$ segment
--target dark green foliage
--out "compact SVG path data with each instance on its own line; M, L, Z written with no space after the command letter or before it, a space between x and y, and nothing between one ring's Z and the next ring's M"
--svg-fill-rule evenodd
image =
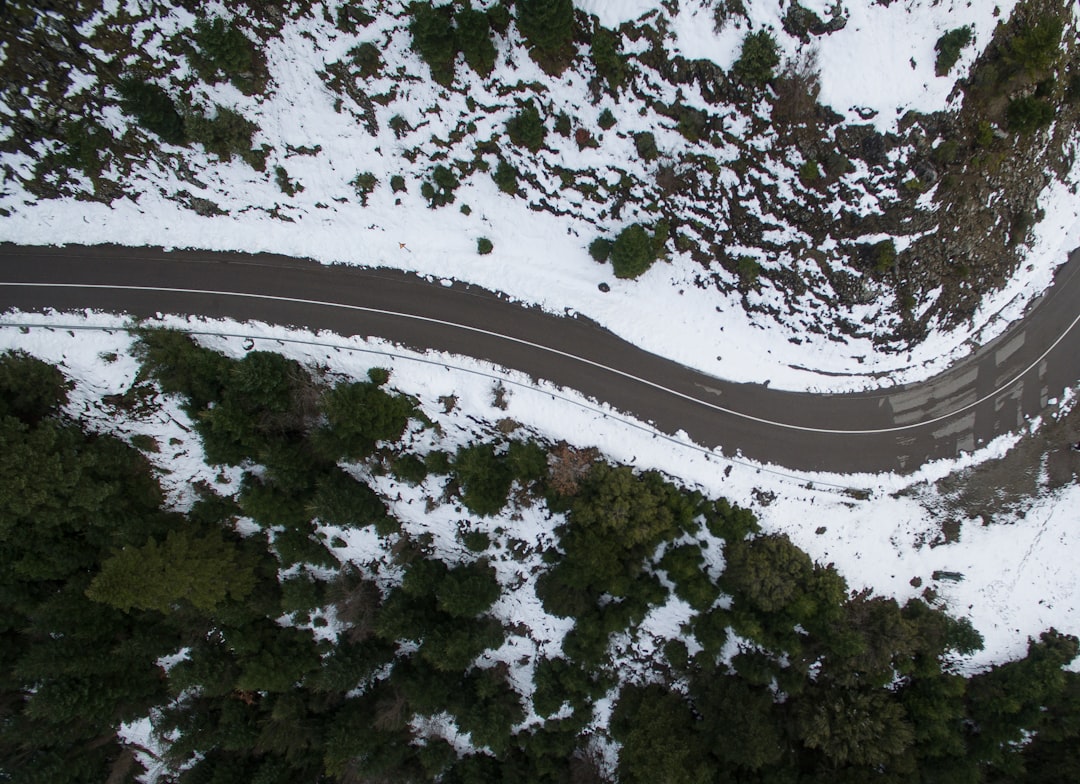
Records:
M318 478L313 499L312 513L324 523L347 528L357 528L369 525L381 526L385 524L388 516L386 506L376 493L365 483L355 479L343 470L337 469L328 471Z
M639 782L662 781L668 784L704 784L715 780L695 730L695 721L689 705L676 694L658 686L627 686L622 689L611 720L611 735L623 745L619 758L619 775L622 782Z
M353 34L357 32L358 27L366 27L375 21L375 17L368 13L362 8L346 3L338 7L335 22L338 29Z
M871 247L871 252L875 271L880 274L888 271L895 266L897 254L895 243L891 238L880 242Z
M519 172L515 167L504 160L500 159L499 163L492 176L500 191L512 195L516 195L518 188L518 180Z
M121 108L127 113L134 116L140 125L159 136L164 142L180 145L185 144L187 140L184 121L170 96L159 86L133 77L120 80L117 86L121 99Z
M605 238L596 238L590 244L588 249L589 253L593 260L599 263L604 263L609 259L613 245L612 241Z
M1024 659L999 665L970 679L967 698L975 734L969 739L970 747L981 757L999 765L1007 763L1007 757L1015 754L1026 729L1037 729L1046 718L1043 708L1061 693L1067 679L1062 668L1076 658L1078 651L1077 637L1062 635L1053 629L1040 635L1040 641L1030 640L1027 655Z
M740 673L740 677L727 676L713 671L707 676L693 679L691 696L702 720L694 729L711 740L710 753L720 760L724 768L734 767L745 770L758 770L779 763L784 750L784 741L779 711L766 687L769 682L755 684ZM731 721L731 716L739 716L739 721Z
M659 563L660 568L666 571L670 580L675 584L675 593L699 612L707 611L719 596L719 590L709 578L704 569L704 561L699 547L692 545L686 545L669 549Z
M593 33L590 50L590 54L598 75L606 81L610 90L616 91L625 84L627 73L627 66L624 58L618 53L619 35L604 27L598 26Z
M479 255L489 255L493 250L493 244L488 238L479 238L477 241L477 251Z
M112 135L92 119L83 118L65 123L62 128L62 139L67 148L64 158L66 165L79 169L88 177L95 178L99 176L104 168L109 145L112 141Z
M220 397L233 362L228 357L211 350L203 348L189 336L170 329L142 329L136 334L137 338L133 351L149 375L160 384L163 391L186 396L188 401L186 408L190 415L205 408Z
M823 756L834 766L885 766L906 751L914 740L914 730L903 707L890 697L886 690L868 691L853 688L837 693L832 689L827 695L811 690L795 707L796 733L807 748L820 750Z
M491 39L488 13L467 7L458 11L455 18L457 26L457 42L467 64L479 75L483 77L489 76L493 70L497 54L496 49Z
M8 409L0 417L0 613L0 699L5 707L0 743L0 766L17 781L71 782L108 779L110 769L123 755L114 733L120 721L133 721L166 697L155 660L175 649L176 637L150 619L135 619L88 599L84 593L92 573L112 548L141 543L150 535L160 535L177 521L160 510L161 493L146 461L132 449L112 437L86 434L76 424L59 419L56 408L65 395L63 377L25 356L8 354L0 362L0 398ZM13 379L9 374L20 369L27 375Z
M610 257L615 276L619 278L636 278L648 270L657 257L652 238L641 223L635 223L623 229L612 243Z
M600 114L598 121L599 126L604 130L608 130L616 124L616 120L610 109L606 108Z
M286 195L291 197L304 190L303 185L292 181L285 167L279 165L275 167L275 181L281 191Z
M502 0L501 2L491 5L487 11L489 22L491 29L500 34L505 34L508 30L511 19L512 18L508 6L510 0Z
M404 192L408 190L403 175L393 175L390 180L391 188L394 193Z
M58 368L20 351L8 351L0 355L0 417L14 417L29 425L36 425L43 418L56 414L67 401L68 382Z
M415 409L414 404L406 396L389 394L372 382L355 382L350 384L340 384L324 394L321 401L321 408L326 418L326 425L316 433L317 442L328 454L349 459L360 459L371 453L379 441L393 442L400 439Z
M716 537L730 541L742 540L749 535L761 531L755 516L750 510L737 506L733 506L723 497L713 502L707 503L704 510L706 527Z
M659 154L654 134L651 132L640 132L634 134L634 141L636 150L638 154L644 161L648 162L656 159Z
M477 514L489 516L496 514L505 506L514 477L513 467L504 456L496 454L494 444L488 443L468 446L459 448L453 462L454 473L462 488L461 498L466 507Z
M458 618L473 618L487 611L499 596L501 591L494 568L485 561L480 561L451 569L443 576L434 592L437 599L437 605L440 610Z
M515 7L517 25L529 47L531 57L550 75L557 76L563 72L574 56L573 42L576 24L572 0L516 0Z
M383 60L379 48L371 42L365 42L349 51L351 62L358 68L360 76L365 79L369 79L379 75L383 67Z
M743 40L741 52L732 69L733 75L743 83L753 87L763 86L773 78L775 68L780 62L779 50L773 35L767 29L746 34Z
M935 65L935 72L937 76L944 76L948 74L959 58L961 50L972 41L972 29L968 26L951 29L940 36L935 45L935 50L937 54Z
M261 55L256 49L255 45L238 26L235 19L227 21L221 17L216 17L208 21L200 19L195 24L194 40L199 52L191 60L204 79L214 81L224 78L230 79L237 88L249 95L257 91L253 77L257 68L261 63Z
M519 112L506 123L506 130L511 140L516 146L525 148L535 153L539 151L543 145L547 130L532 99L529 99L521 105Z
M257 129L256 125L237 112L217 105L214 117L208 117L197 113L187 116L185 127L190 140L201 144L207 152L215 155L222 160L230 160L235 153L261 171L265 163L263 157L255 156L252 149L252 138Z
M503 670L494 668L474 670L466 676L460 697L451 709L462 729L469 732L474 743L491 749L496 755L503 756L508 751L511 741L511 732L513 725L521 721L524 715L519 696L510 686Z
M192 536L182 531L170 531L161 546L152 537L145 545L117 550L103 564L87 590L87 597L128 612L135 608L168 613L178 602L187 602L199 610L210 612L227 598L236 601L243 600L255 586L255 577L250 564L244 564L238 548L215 531L205 536Z
M450 4L435 6L430 3L417 2L410 5L410 11L412 18L409 29L412 36L412 47L429 66L434 80L441 85L448 86L454 81L454 62L458 50L453 21L453 8Z
M461 184L451 169L440 164L436 166L432 173L432 180L421 184L421 193L429 202L429 206L433 208L444 206L453 203L456 199L453 191Z
M272 352L253 351L231 364L222 379L224 386L215 405L198 413L198 427L208 459L214 462L238 464L247 458L259 458L273 468L273 463L280 462L279 479L294 473L306 476L313 465L305 445L283 443L290 433L298 437L309 429L315 413L313 403L314 391L310 377L299 363Z
M1063 21L1058 17L1049 14L1038 16L1035 24L1024 24L1004 43L1003 60L1012 70L1023 71L1032 76L1045 72L1051 68L1060 55L1059 47L1064 27Z
M361 172L352 180L357 196L360 200L362 206L367 206L368 202L368 198L378 184L378 180L371 172Z
M1053 121L1055 114L1055 107L1045 100L1031 96L1026 96L1010 101L1005 112L1009 129L1015 133L1027 134L1047 126Z

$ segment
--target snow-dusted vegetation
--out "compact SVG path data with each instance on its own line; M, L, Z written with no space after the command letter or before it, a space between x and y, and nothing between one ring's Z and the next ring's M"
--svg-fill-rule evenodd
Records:
M231 358L175 332L148 330L129 343L119 334L93 342L117 346L100 357L100 379L72 377L24 353L0 357L4 575L8 712L0 769L14 781L358 781L490 781L515 776L531 781L755 780L758 776L914 775L948 768L951 782L1007 773L1019 766L1050 771L1067 758L1078 676L1062 669L1077 653L1076 638L1049 631L1030 644L1026 658L966 676L962 662L983 643L975 629L940 610L933 592L903 601L849 588L834 567L817 564L782 534L764 533L752 511L684 487L659 473L612 464L596 449L548 441L506 416L493 422L468 415L452 395L426 401L394 389L394 378L375 366L361 381L259 349ZM496 385L489 406L504 411L511 392Z
M0 238L26 242L76 241L275 251L333 261L400 267L475 282L554 310L582 312L648 349L727 377L804 388L847 387L924 377L1002 329L1039 292L1080 236L1075 201L1074 143L1080 79L1075 63L1075 4L1049 0L1020 3L729 2L501 3L305 2L234 5L133 0L109 3L69 2L47 12L15 2L6 18L0 103L8 131L1 143ZM752 361L714 346L722 332L725 341L761 347Z

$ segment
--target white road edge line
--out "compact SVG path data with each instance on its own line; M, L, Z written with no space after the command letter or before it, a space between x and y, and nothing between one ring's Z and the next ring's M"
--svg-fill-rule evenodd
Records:
M434 318L363 306L274 295L182 288L100 284L35 283L0 282L0 286L8 287L51 288L70 288L158 292L199 295L213 295L266 300L344 309L410 319L482 334L544 351L592 366L719 412L762 424L795 431L835 435L871 435L903 432L929 426L954 417L971 409L1007 390L1038 365L1065 337L1080 321L1080 313L1048 348L1025 368L998 388L978 399L952 411L927 420L885 428L854 430L831 429L797 425L767 419L724 407L586 358L526 340L479 328Z

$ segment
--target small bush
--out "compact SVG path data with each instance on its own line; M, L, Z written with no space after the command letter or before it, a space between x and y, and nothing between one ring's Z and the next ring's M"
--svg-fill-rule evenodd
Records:
M1032 132L1048 125L1053 121L1055 114L1055 109L1049 102L1032 96L1027 96L1010 101L1006 111L1007 122L1009 129L1017 133L1026 134Z
M781 61L775 37L765 29L754 33L749 33L744 37L740 56L733 66L733 74L743 83L752 86L762 87L773 78L773 70Z
M357 195L361 202L362 206L367 206L368 202L368 198L378 184L378 179L370 172L363 172L357 174L355 178L351 181Z
M141 126L156 134L165 142L180 145L186 144L186 137L184 121L171 98L161 87L135 78L129 78L119 81L118 88L122 99L121 106L123 111L134 116Z
M479 238L477 242L477 251L479 255L489 255L493 250L493 244L488 238Z
M895 244L893 240L889 239L875 244L871 249L874 261L874 268L877 273L881 274L891 269L895 266L897 255Z
M494 181L502 192L512 195L516 194L518 190L518 171L514 166L501 159L492 176Z
M390 180L390 185L393 193L403 192L407 191L406 181L402 175L393 175Z
M942 35L935 44L935 50L937 54L935 65L935 72L937 76L944 76L948 74L959 58L961 50L970 44L972 37L972 30L968 25L950 30Z
M761 270L760 264L754 257L745 255L739 257L736 264L736 270L739 277L740 286L744 288L751 288L757 285Z
M429 202L429 206L435 208L455 202L454 190L460 185L460 181L449 168L439 164L433 171L431 181L424 182L421 187L421 193Z
M645 161L651 161L656 159L659 154L654 134L650 132L642 132L634 134L634 141L636 150L639 156Z
M258 127L236 111L218 106L213 117L196 114L189 115L185 122L185 127L190 140L201 144L207 152L215 155L221 160L230 160L235 153L254 165L261 161L257 159L253 162L252 138Z
M746 9L743 0L718 0L713 10L714 28L716 32L722 31L728 21L738 16L746 17Z
M533 101L530 99L523 104L519 112L506 123L506 130L511 140L516 146L525 148L536 154L541 148L546 135L546 128Z
M818 162L812 159L806 161L800 166L799 173L799 177L803 184L808 185L815 182L821 178L821 174Z
M590 255L597 263L606 263L610 257L613 243L609 240L604 238L597 238L592 241L589 246L589 251Z
M214 81L223 77L231 80L237 88L248 94L255 92L255 86L251 79L256 69L258 54L254 44L238 27L235 20L227 21L220 16L208 21L199 19L195 24L194 40L199 50L192 63L206 81Z
M636 278L645 272L652 264L656 258L653 240L642 224L636 223L623 229L612 244L610 256L615 276L619 278Z
M303 184L295 183L291 180L287 171L282 165L275 167L275 180L280 190L285 194L291 197L304 190Z
M366 27L375 21L375 17L369 14L362 9L346 4L344 4L338 8L335 23L337 28L342 31L352 34L356 34L358 26Z
M625 59L618 53L618 34L602 26L597 28L593 33L590 50L590 54L599 76L607 81L608 87L613 91L617 90L625 83L627 70Z
M426 478L428 473L426 465L423 459L413 454L406 454L393 461L391 468L393 475L398 479L414 486L421 484Z
M993 127L988 121L980 121L974 130L973 139L976 145L983 148L988 148L992 145L994 138L994 132Z
M349 52L352 63L357 67L362 78L369 79L379 75L383 67L383 60L379 48L371 42L366 42L354 48Z
M605 108L600 114L598 122L599 126L604 130L608 130L616 124L616 120L610 109Z

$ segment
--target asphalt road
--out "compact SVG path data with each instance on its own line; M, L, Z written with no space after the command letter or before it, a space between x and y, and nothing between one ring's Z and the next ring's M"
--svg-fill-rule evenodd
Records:
M381 337L412 348L445 351L484 359L582 392L673 434L681 429L703 445L794 469L851 472L890 470L911 471L930 459L954 457L1019 426L1080 377L1080 249L1060 270L1054 285L1023 320L972 356L926 382L866 393L834 394L798 393L722 381L636 348L585 319L557 317L509 302L490 292L461 284L446 287L406 273L319 264L285 257L106 246L35 248L0 245L0 309L97 309L145 316L166 313L247 319L353 335Z

